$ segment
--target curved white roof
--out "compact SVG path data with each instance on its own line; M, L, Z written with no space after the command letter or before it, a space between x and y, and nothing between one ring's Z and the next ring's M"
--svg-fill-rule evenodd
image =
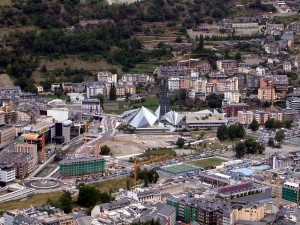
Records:
M154 124L157 120L158 119L154 112L142 106L141 108L136 109L127 111L123 113L123 119L127 122L132 126L137 128L153 126Z
M185 114L180 114L174 111L169 111L169 112L165 114L162 118L163 119L169 122L169 123L173 125L177 125L185 116Z

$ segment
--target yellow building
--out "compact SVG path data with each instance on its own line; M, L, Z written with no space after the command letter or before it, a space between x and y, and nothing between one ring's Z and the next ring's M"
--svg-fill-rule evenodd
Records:
M257 204L256 205L250 206L243 206L238 212L238 219L241 220L255 221L259 221L263 219L265 216L265 207L262 203L261 205Z

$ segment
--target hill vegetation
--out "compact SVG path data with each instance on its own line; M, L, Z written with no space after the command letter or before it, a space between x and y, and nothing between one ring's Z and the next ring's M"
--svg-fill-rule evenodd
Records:
M194 27L203 23L211 23L228 16L230 7L234 4L232 0L195 0L191 1L183 0L147 0L131 4L109 5L104 1L94 0L87 1L82 5L79 0L12 0L11 6L1 7L0 12L0 30L11 28L11 32L3 36L0 52L0 72L13 76L16 84L27 91L36 91L34 86L35 80L31 77L34 71L41 68L40 61L46 59L64 59L70 55L92 60L96 63L100 60L105 60L114 67L121 65L121 69L126 72L132 69L137 64L166 56L170 57L171 48L160 42L151 49L145 49L142 37L154 34L158 36L171 30L176 37L170 41L182 40L181 35L186 41L186 29ZM78 75L78 71L67 76L57 76L57 71L44 71L40 74L45 78L53 76L59 82L58 78L70 81L79 81L83 79L84 75ZM156 27L159 22L164 24L162 31ZM80 73L87 75L89 73Z

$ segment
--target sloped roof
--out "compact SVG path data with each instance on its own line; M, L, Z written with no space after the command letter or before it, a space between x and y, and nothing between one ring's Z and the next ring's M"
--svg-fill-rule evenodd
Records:
M158 119L154 113L154 112L142 106L141 108L136 109L127 111L123 113L123 119L127 122L132 126L137 128L153 126L154 124L157 120Z
M163 119L164 119L169 122L169 123L173 125L177 125L185 116L185 114L180 114L174 111L169 111L169 112L165 114L162 118Z

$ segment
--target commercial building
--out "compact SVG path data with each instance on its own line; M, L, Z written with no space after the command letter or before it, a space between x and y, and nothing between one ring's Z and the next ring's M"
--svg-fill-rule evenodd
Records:
M55 125L55 135L52 139L54 142L62 144L63 143L70 141L70 133L71 127L73 122L70 120L66 120L61 122L56 122Z
M105 170L105 161L103 157L95 156L84 156L80 157L63 159L59 164L59 169L61 178L71 178L86 177L92 175L102 174Z
M286 108L289 109L295 110L299 112L300 110L300 98L298 97L290 97L288 96L286 100Z
M100 100L96 99L91 99L89 100L83 100L81 105L81 109L86 110L92 112L94 112L95 111L100 113L102 111L101 109Z
M219 187L226 186L230 184L231 184L231 176L226 175L218 173L211 174L209 173L201 172L203 173L199 173L200 177L199 181L205 183L209 184L214 187Z
M299 192L300 188L298 183L289 182L285 182L282 186L282 199L297 203L298 205L299 203L299 197L300 199Z
M245 103L229 103L231 104L227 104L223 105L223 109L226 114L226 117L236 117L238 116L238 112L241 111L245 111L249 110L249 105Z
M16 178L16 172L15 168L13 164L9 164L5 165L0 165L0 182L4 183L8 183L14 181Z
M228 124L228 120L225 118L224 113L220 113L216 111L213 112L209 110L201 110L203 111L187 113L186 116L186 122L187 128L192 129L198 128L201 129L217 129L219 126Z
M34 160L32 155L28 153L22 153L10 152L2 151L0 154L0 165L4 166L5 165L14 165L14 166L16 170L16 177L22 179L28 176L34 169Z

